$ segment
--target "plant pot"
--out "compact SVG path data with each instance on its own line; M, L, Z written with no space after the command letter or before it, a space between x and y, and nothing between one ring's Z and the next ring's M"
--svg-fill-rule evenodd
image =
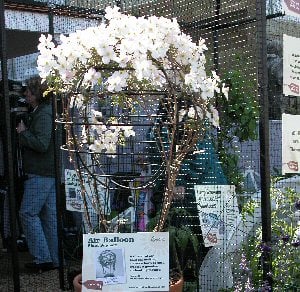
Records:
M77 292L81 292L82 290L82 274L78 274L78 275L74 277L73 282L74 291Z
M182 276L177 282L171 284L170 287L169 291L172 292L182 292L183 290L184 280Z

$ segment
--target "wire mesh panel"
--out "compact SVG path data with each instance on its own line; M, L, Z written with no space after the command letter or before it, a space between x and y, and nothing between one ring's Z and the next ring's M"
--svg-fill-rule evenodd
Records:
M229 90L228 99L222 94L216 94L216 107L219 112L219 127L206 132L187 155L181 165L174 189L174 196L166 222L170 232L175 232L176 244L186 243L178 258L185 281L184 291L254 291L260 288L267 292L271 283L264 282L267 262L265 255L274 252L273 273L268 279L273 278L274 291L299 291L299 264L295 259L299 257L297 230L299 203L297 176L289 178L282 175L282 136L281 117L283 113L299 114L299 96L283 96L283 35L299 38L299 17L282 15L282 2L289 6L289 1L267 1L267 40L258 38L262 29L258 16L259 6L263 1L210 0L194 1L73 1L66 1L24 1L23 6L6 0L5 11L7 62L11 122L14 159L16 186L16 217L23 216L15 223L18 243L21 291L57 291L61 288L71 289L73 276L81 271L82 251L82 234L89 232L129 232L152 231L162 215L161 206L168 179L159 141L168 148L168 117L165 105L170 102L163 92L147 90L136 92L123 90L122 94L133 101L130 105L115 100L119 96L108 92L101 93L101 83L88 92L82 91L79 84L73 91L55 97L55 122L58 163L56 173L58 202L60 247L63 252L63 268L58 272L53 251L44 262L56 264L43 267L43 274L30 273L23 265L35 255L33 243L37 239L41 241L41 235L30 240L32 233L24 223L29 211L25 211L24 195L46 196L46 176L35 183L43 184L33 190L35 177L26 168L33 156L24 157L23 147L19 144L19 137L15 130L22 118L25 123L28 112L24 103L25 80L37 75L38 41L41 34L51 33L56 45L77 31L104 24L105 7L117 5L122 13L135 16L176 18L182 30L196 43L206 41L206 71L214 70ZM261 181L261 153L262 131L258 136L259 122L265 112L269 113L270 140L269 144L272 185L271 198L274 203L271 214L274 234L271 242L264 242L262 236L264 229L262 225L261 198L265 181ZM262 76L259 62L264 41L267 41L268 108L260 108ZM0 252L0 270L3 270L0 285L4 285L3 291L13 291L10 275L10 253ZM9 234L6 221L8 220L6 187L4 183L0 193L2 217L1 234L3 249ZM98 135L99 127L121 133L116 141L111 137L104 151ZM97 73L107 76L119 68L96 68ZM147 101L143 107L135 105L134 100L141 97ZM287 251L284 258L278 257L278 249ZM76 56L78 47L74 46L70 54ZM279 276L278 272L283 266L284 276ZM162 136L158 137L157 129L161 130ZM83 96L89 96L88 103ZM38 216L45 214L44 209Z
M10 161L5 160L4 187L7 191L1 210L4 220L2 238L3 247L6 251L3 255L9 264L5 264L5 260L1 261L2 281L10 281L14 278L14 285L1 286L2 291L29 291L40 290L58 291L59 287L58 266L58 250L54 156L54 137L52 133L52 106L45 101L43 95L44 90L37 79L31 79L37 75L36 64L38 40L41 34L49 31L49 21L45 5L39 4L36 8L34 3L28 3L27 10L22 6L5 3L4 17L5 21L1 29L5 30L5 40L2 44L2 50L8 51L5 61L7 67L3 73L2 86L7 82L8 90L4 91L6 108L5 112L6 118L6 139L12 143L12 147L6 153L7 157L11 156ZM40 271L44 271L45 275L40 275ZM42 281L44 287L40 289ZM5 109L1 105L1 111Z
M143 15L147 16L152 15L168 17L176 17L183 30L191 35L194 40L198 41L200 37L205 39L208 49L208 65L220 73L226 83L233 88L234 94L231 99L232 104L227 105L220 96L219 105L221 116L221 128L219 133L209 133L203 141L199 141L195 153L185 160L177 184L181 194L173 204L174 208L187 210L185 213L174 213L173 223L178 227L183 224L192 227L193 233L197 234L200 245L200 257L196 260L186 257L185 262L185 279L195 284L186 289L202 289L202 291L218 291L219 289L232 287L234 281L238 280L238 273L229 275L228 269L235 271L235 267L231 267L231 262L240 260L230 256L241 248L242 242L250 231L255 222L259 222L259 218L247 218L250 226L245 227L242 221L236 222L236 230L232 229L227 235L228 242L220 248L216 247L211 248L203 243L207 240L207 234L203 235L201 231L199 215L203 213L197 207L194 185L217 185L221 189L220 185L233 184L238 188L236 192L238 200L228 201L227 204L241 208L250 199L254 201L259 200L259 179L258 141L253 148L252 144L243 146L241 142L256 138L258 114L258 101L256 95L256 41L255 4L246 2L238 3L232 2L220 3L211 1L203 3L183 1L173 2L142 1L138 2L122 2L120 6L122 11L138 16ZM137 155L144 155L149 161L154 175L156 165L159 165L159 154L154 155L147 152L156 150L149 147L143 148L140 143L147 139L145 134L134 137L128 145L119 150L117 157L109 158L106 153L100 167L96 172L103 172L114 180L118 177L121 190L117 192L118 200L129 195L124 184L131 174L134 178L137 174ZM164 179L162 174L152 187L154 209L159 206L163 191ZM129 114L128 118L132 121L136 120L144 130L142 115L138 112L133 116ZM228 222L225 204L221 212L222 222ZM94 166L93 162L97 159L91 155L90 165ZM128 159L124 158L125 153L131 153ZM243 186L245 176L248 184ZM259 217L260 212L256 211L255 216ZM152 144L150 135L148 143ZM110 193L112 198L117 194ZM198 283L198 272L201 276ZM114 209L119 212L124 209ZM117 111L117 117L121 114ZM83 130L77 129L77 133ZM97 110L102 107L98 105ZM115 192L115 187L111 188Z
M1 246L0 256L1 258L1 272L3 275L0 286L2 290L13 290L14 286L13 279L9 275L13 270L11 258L8 256L7 252L9 247L9 243L5 240L10 230L10 226L8 193L8 189L7 178L5 174L7 173L7 162L6 157L8 157L8 149L10 148L5 146L7 145L12 146L9 142L10 138L7 134L5 130L6 126L7 116L5 113L5 108L7 108L7 97L5 102L5 96L11 88L10 89L8 84L3 82L4 79L7 79L6 68L2 60L6 57L5 54L5 50L1 50L1 91L0 95L1 99L1 116L0 153L1 156L0 161L1 189L1 194L0 198L1 202L0 212L0 216L1 240L0 238ZM2 28L1 31L1 44L5 43L5 36ZM1 27L3 26L3 9L0 9L1 13ZM10 129L9 124L7 129Z
M277 204L272 210L272 237L274 241L273 248L273 257L274 291L295 291L299 290L299 264L292 259L299 257L299 250L297 247L299 240L298 229L297 224L299 224L297 201L299 201L299 191L297 186L298 176L297 172L289 162L289 153L297 148L297 135L291 144L286 144L286 140L291 132L287 126L287 118L297 119L299 112L299 93L298 89L293 87L293 83L298 84L299 80L299 69L297 65L294 67L293 59L289 59L290 54L296 58L298 54L297 42L299 42L300 32L299 3L292 3L288 1L269 1L267 8L269 18L267 22L267 52L268 84L268 92L269 104L271 141L274 141L273 148L270 154L271 158L272 178L274 181L274 189L271 190L272 200ZM278 224L280 214L284 214L283 216L286 223ZM281 257L285 258L283 267ZM288 280L282 280L285 274ZM290 229L289 233L286 228L288 225ZM281 273L282 277L279 274L279 269L282 269ZM296 53L290 53L289 50L294 51ZM292 88L288 93L287 88ZM285 210L288 205L289 210ZM292 43L288 40L293 39Z
M299 18L287 15L283 16L281 13L283 8L280 1L275 1L269 4L269 9L273 16L267 23L268 59L269 81L270 114L270 118L273 120L281 120L281 114L284 113L298 114L299 112L298 100L296 96L283 96L282 80L283 76L283 34L299 38Z

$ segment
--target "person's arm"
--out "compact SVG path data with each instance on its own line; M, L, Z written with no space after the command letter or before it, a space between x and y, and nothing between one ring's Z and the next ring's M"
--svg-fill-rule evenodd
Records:
M30 148L35 151L40 152L46 152L49 146L51 140L52 132L52 119L51 115L47 114L43 114L45 115L39 115L34 122L34 126L30 130L26 129L20 132L20 144L23 146Z

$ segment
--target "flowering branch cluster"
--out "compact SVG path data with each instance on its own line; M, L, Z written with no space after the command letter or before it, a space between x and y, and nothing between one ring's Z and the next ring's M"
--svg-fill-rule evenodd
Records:
M125 139L131 136L135 136L135 132L133 131L133 127L128 125L120 125L116 118L109 118L109 124L105 124L103 120L102 112L91 109L90 114L88 118L88 123L83 124L81 138L82 136L82 143L90 145L89 150L97 153L107 151L107 153L111 153L111 156L114 157L117 150L117 145L121 145L124 144ZM97 137L98 138L93 140L93 137Z
M155 130L154 130L165 167L166 183L161 221L155 230L162 231L173 197L173 192L181 164L188 154L195 149L196 144L203 136L208 125L218 126L218 113L214 105L214 99L215 93L223 93L226 97L228 89L221 82L219 77L213 72L207 76L205 67L206 61L204 53L207 49L204 40L200 39L199 43L195 44L190 37L182 32L176 20L153 16L149 17L136 17L120 13L118 7L107 7L105 16L106 22L94 27L72 33L68 36L61 36L59 44L55 45L51 35L41 35L39 47L38 68L40 76L47 81L50 90L56 93L65 93L69 95L69 109L77 108L82 120L81 136L76 144L86 148L95 153L105 153L113 156L117 150L116 145L123 144L128 137L136 135L131 124L123 124L121 118L111 118L105 121L101 112L89 109L92 98L97 97L101 100L112 100L112 106L117 105L121 108L131 111L138 105L147 112L150 101L149 91L156 93L160 111ZM68 147L72 147L75 143L71 141Z
M148 18L131 16L120 13L118 7L107 7L105 17L109 24L104 24L73 33L66 37L62 35L60 39L61 44L55 47L51 36L41 36L39 46L40 54L38 58L38 67L41 77L45 79L54 75L59 77L61 82L69 86L59 89L63 91L69 91L75 82L81 82L88 86L102 82L102 75L97 68L105 66L114 67L120 67L120 70L114 72L106 78L105 85L108 90L112 92L120 91L129 86L138 86L138 81L146 80L155 88L164 89L168 82L168 78L163 74L162 69L171 70L177 84L195 93L201 92L201 97L205 100L213 97L215 91L219 91L219 78L215 73L210 77L206 77L204 51L207 49L203 40L199 40L199 46L192 42L189 36L181 32L176 19L171 20L166 18L153 16Z
M203 40L200 40L198 45L192 42L191 38L182 32L176 20L153 16L148 18L131 16L120 13L118 7L107 7L105 17L107 22L69 35L60 37L59 45L55 45L51 35L40 37L38 64L39 75L48 83L51 90L57 93L70 93L74 105L80 108L88 102L87 94L96 86L103 96L108 95L122 95L122 91L161 90L176 95L178 91L188 93L184 95L188 100L182 107L172 113L175 117L179 112L179 123L185 118L205 120L218 126L218 115L211 101L215 92L221 92L220 78L213 72L211 76L206 76L204 51L207 49ZM112 145L121 140L119 134L125 132L125 137L133 135L133 129L125 130L125 124L120 128L105 127L102 122L97 129L89 150L115 152L116 150ZM83 129L83 140L84 142L86 129ZM223 86L223 92L227 94L227 89ZM140 103L142 99L134 101Z

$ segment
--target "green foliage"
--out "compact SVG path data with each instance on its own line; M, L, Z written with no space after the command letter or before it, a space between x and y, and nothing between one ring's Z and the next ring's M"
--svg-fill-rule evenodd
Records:
M253 200L254 199L249 199L245 204L241 204L243 205L242 208L241 214L242 218L245 222L246 218L247 214L248 215L253 217L254 215L255 208L256 208L258 204L257 201Z
M217 98L217 105L220 117L220 128L218 134L217 147L220 159L223 165L223 169L228 181L236 186L238 192L241 191L241 186L243 179L242 175L237 170L239 155L234 150L234 139L236 139L240 142L257 139L257 123L259 115L259 105L256 99L256 83L254 78L247 78L241 69L235 69L223 74L222 79L229 88L228 100L224 95L219 95ZM243 64L239 58L238 59L239 64L238 68L243 68Z
M254 236L251 236L243 246L241 253L245 257L244 266L240 272L240 276L236 281L236 291L243 291L237 289L238 285L244 285L251 282L253 289L261 288L263 272L261 268L262 264L262 256L263 250L269 250L271 259L273 286L273 291L299 291L300 287L300 239L298 234L300 226L299 216L300 210L300 194L291 189L287 188L283 190L273 187L271 188L272 210L271 214L272 234L272 240L268 246L262 242L262 227L257 228ZM249 206L245 205L245 213L252 212L254 206L251 202ZM251 291L258 291L256 290L248 290Z
M227 72L222 78L229 87L229 92L228 99L221 95L218 99L218 106L221 114L220 117L221 121L220 126L220 131L223 135L227 135L228 131L231 131L231 134L239 138L240 141L253 140L257 138L257 123L259 112L259 106L256 97L256 84L254 80L250 78L247 79L239 69L238 69Z
M166 224L166 230L169 231L170 255L170 269L174 269L178 270L182 273L184 273L185 269L190 268L186 260L191 254L196 263L198 258L199 248L199 241L197 235L193 231L190 226L184 224L183 218L188 217L188 213L184 208L171 207ZM148 224L147 229L151 232L159 220L159 215L157 215L153 218L152 218Z

